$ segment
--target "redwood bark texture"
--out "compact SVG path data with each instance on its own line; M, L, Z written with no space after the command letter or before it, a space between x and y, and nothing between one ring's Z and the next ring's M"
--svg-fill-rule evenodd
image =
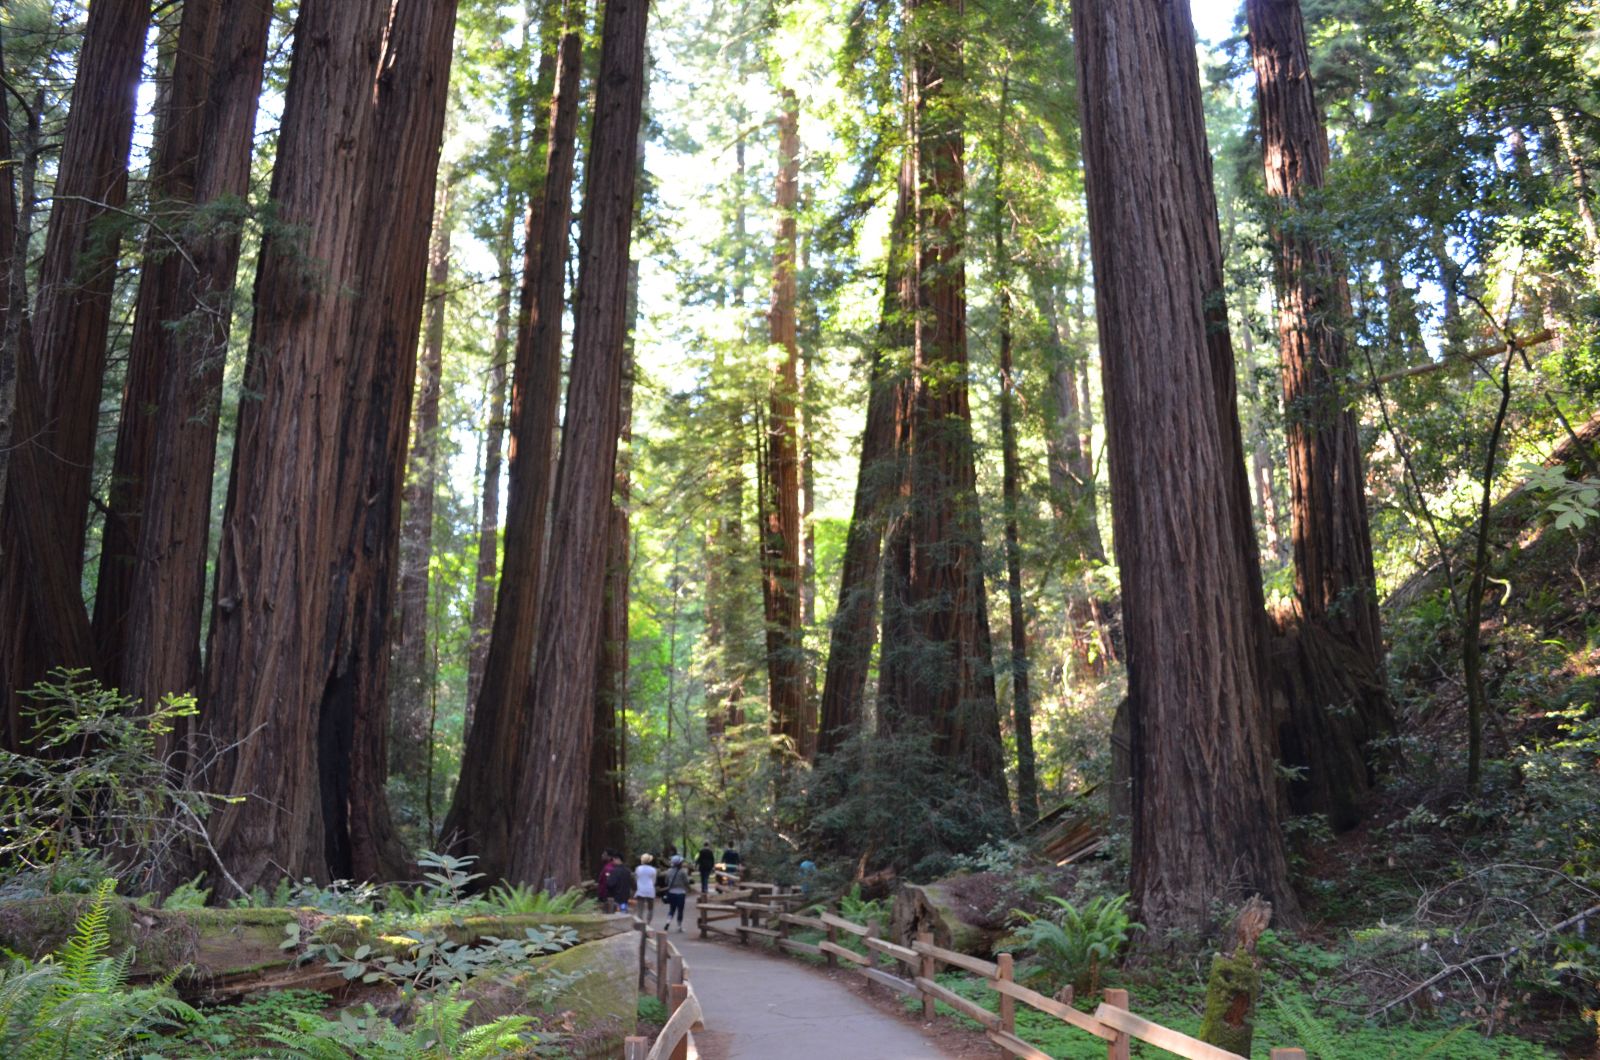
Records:
M621 419L623 368L626 355L629 258L637 182L637 148L645 81L644 55L648 10L647 0L609 0L605 10L586 178L575 304L572 367L555 494L548 576L544 580L541 612L550 617L538 630L531 732L522 749L520 828L509 871L512 879L539 883L552 878L559 887L575 886L583 877L579 859L588 807L586 770L593 733L592 691L600 641L609 519Z
M150 0L98 0L88 12L60 157L30 326L14 352L16 379L13 443L0 519L0 536L11 543L0 567L0 687L6 701L8 738L14 748L23 736L16 713L16 691L32 686L57 665L98 668L80 585L92 469L107 348L107 332L120 243L118 210L125 202L129 151L150 10Z
M1298 810L1328 814L1336 828L1353 827L1359 820L1359 801L1372 782L1361 751L1368 741L1393 729L1393 719L1381 677L1383 650L1357 417L1346 389L1349 364L1344 327L1352 312L1343 267L1331 250L1306 231L1298 212L1305 197L1323 189L1329 157L1327 137L1314 94L1299 0L1248 0L1246 7L1264 147L1266 187L1275 209L1271 225L1279 300L1279 330L1292 518L1291 539L1300 622L1294 641L1300 650L1283 655L1301 687L1290 689L1284 745L1286 763L1307 768L1308 778L1290 789ZM1343 665L1311 665L1310 654L1342 656ZM1309 642L1321 636L1336 642L1322 649Z
M779 142L775 205L779 218L774 263L772 297L768 316L770 344L783 352L769 383L764 470L766 484L761 547L769 690L770 726L772 734L788 743L790 754L803 756L814 727L807 715L806 664L802 636L800 471L797 432L798 361L796 262L798 247L796 211L799 187L798 104L792 91L785 90L778 122Z
M242 404L218 573L204 698L210 735L226 750L206 782L210 790L245 796L211 821L217 853L240 884L270 883L282 875L366 878L404 873L406 857L388 820L386 797L388 631L394 584L406 432L425 282L428 237L453 38L455 3L426 0L306 0L300 12L272 196L284 226L269 233L262 250L245 386L258 398Z
M822 696L818 754L831 753L858 731L862 722L877 614L877 594L886 523L898 494L901 479L896 447L907 388L908 353L913 341L911 313L915 297L908 260L908 237L915 194L913 161L908 156L902 161L885 276L885 289L877 334L870 355L867 411L852 513L845 543L838 600L832 623Z
M513 797L527 769L526 746L531 717L530 673L539 631L540 600L547 547L547 520L553 485L551 473L561 382L562 314L568 256L581 55L581 38L575 29L561 37L555 62L555 91L550 106L544 189L528 212L522 311L513 381L512 433L503 571L483 682L464 754L461 776L443 834L460 849L479 855L477 869L492 878L506 874L527 837L517 835L518 811Z
M1282 848L1267 703L1264 610L1235 396L1233 359L1224 310L1221 254L1189 7L1180 0L1103 0L1073 7L1085 164L1110 447L1113 514L1121 580L1132 728L1133 894L1141 920L1153 931L1206 928L1217 903L1254 891L1264 895L1292 921L1295 905Z
M959 0L927 0L913 8L913 22L922 21L916 46L913 122L917 169L915 266L917 297L909 453L909 506L900 561L905 587L905 638L893 636L886 620L879 696L892 717L926 723L937 751L969 778L974 796L998 806L1008 806L982 564L980 524L968 392L965 271L964 136L957 83L963 76L963 44L958 28L963 9Z
M184 7L162 140L154 164L152 202L164 230L149 235L138 295L95 604L96 639L110 678L121 690L149 704L166 695L198 688L213 475L224 368L240 248L239 221L249 182L255 122L272 15L271 0L246 0L223 9L218 0L195 0ZM220 215L206 222L194 215L201 207Z

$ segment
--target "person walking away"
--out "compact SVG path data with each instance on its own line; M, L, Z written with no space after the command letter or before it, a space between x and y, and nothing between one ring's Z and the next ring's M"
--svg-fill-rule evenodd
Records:
M667 908L667 928L669 931L675 917L680 933L682 932L685 907L688 893L691 883L690 876L681 856L673 855L671 859L671 867L667 876L665 886L666 890L665 897Z
M603 908L606 901L611 898L608 887L608 880L613 863L616 859L615 853L608 849L602 852L600 867L595 880L596 890L596 897Z
M618 912L627 912L629 900L633 893L633 877L620 858L614 858L607 873L606 882L608 896L617 903Z
M648 853L640 855L640 863L634 873L635 892L633 897L640 907L645 923L653 922L653 909L656 897L657 870L653 865L653 856Z
M722 860L725 873L730 882L742 880L742 872L740 855L736 848L731 846L724 850Z
M708 893L709 882L711 874L715 866L715 855L708 844L703 844L696 858L696 866L699 872L701 881L700 892L701 897L706 897Z

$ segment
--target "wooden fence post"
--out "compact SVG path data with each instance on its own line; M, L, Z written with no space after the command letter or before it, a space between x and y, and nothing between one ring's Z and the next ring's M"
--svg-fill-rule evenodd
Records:
M1015 999L1009 994L999 993L999 1009L1000 1031L1006 1034L1015 1034ZM997 972L997 979L1004 982L1014 982L1014 959L1011 953L1003 953L996 956ZM1011 1055L1009 1050L1002 1049L1002 1055L1007 1057Z
M830 944L837 945L839 936L837 928L831 924L826 927L827 936L827 940ZM837 958L831 951L825 954L826 966L831 969L837 967Z
M673 984L670 991L669 1014L674 1013L686 1002L688 994L688 985L679 982ZM688 1037L686 1033L674 1048L670 1055L671 1060L688 1060Z
M625 1039L625 1045L624 1060L646 1060L649 1050L649 1039L641 1036L630 1036Z
M879 951L864 943L868 964L865 966L869 969L876 969L879 964ZM868 923L868 933L863 937L867 940L879 938L879 923L874 919ZM869 996L875 996L879 992L873 980L870 976L866 978L868 983L867 992Z
M1118 1031L1114 1039L1109 1040L1107 1055L1109 1060L1129 1060L1130 1054L1131 1039L1128 1034ZM1105 1004L1128 1011L1130 1002L1128 992L1121 989L1107 989L1104 993Z
M933 982L937 969L935 958L928 954L922 954L919 969L919 977ZM924 1020L931 1021L935 1016L935 1007L933 997L925 992L921 993ZM929 930L918 931L915 942L928 946L933 945L933 935Z
M640 935L639 968L639 986L642 992L645 983L648 966L647 954L649 937L647 925L642 921L635 921L635 925Z
M667 1002L669 981L667 972L670 949L666 931L662 930L655 933L656 947L656 962L657 996L662 1003Z

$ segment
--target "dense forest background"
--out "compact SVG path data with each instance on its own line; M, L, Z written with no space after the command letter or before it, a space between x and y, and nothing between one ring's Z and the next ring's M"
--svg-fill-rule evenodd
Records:
M1471 986L1461 1012L1564 1042L1593 1041L1597 879L1600 446L1600 9L1585 0L1258 0L1195 7L1147 0L918 0L912 3L516 0L7 0L0 15L0 264L7 292L0 336L0 636L10 873L82 855L138 893L204 875L220 901L290 880L410 880L423 850L472 857L485 879L567 888L592 878L599 853L739 848L755 871L783 881L812 859L825 889L983 875L1004 907L1032 872L1064 898L1128 893L1149 940L1179 947L1213 937L1240 899L1266 894L1282 928L1328 942L1402 921L1466 974L1497 953L1504 986ZM130 738L148 738L91 799L49 764ZM1094 838L1072 867L1047 854L1065 819ZM1420 965L1390 988L1361 972L1373 1007L1430 974Z

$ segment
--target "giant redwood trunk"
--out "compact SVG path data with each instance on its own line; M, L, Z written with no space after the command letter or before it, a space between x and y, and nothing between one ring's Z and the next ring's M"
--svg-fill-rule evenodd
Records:
M432 551L434 500L440 473L438 435L452 226L451 189L445 182L437 194L428 269L428 292L423 331L423 351L419 368L401 529L397 599L399 618L393 650L394 678L390 729L396 743L389 764L391 774L421 776L428 766L428 709L432 670L428 647L429 613L429 570Z
M861 724L877 616L877 594L885 530L890 508L898 495L901 475L896 451L906 387L907 353L913 340L911 315L915 297L908 260L908 238L915 193L913 164L909 156L902 161L885 271L885 287L878 329L870 353L867 412L852 512L842 562L839 595L832 623L821 703L818 754L829 754L856 733Z
M555 65L555 91L550 108L543 194L529 208L522 309L513 382L512 435L503 570L485 672L463 758L461 776L443 832L450 841L479 856L478 869L490 877L505 875L526 838L516 833L518 811L513 798L527 765L522 755L531 720L529 675L538 633L548 511L553 489L550 472L561 382L562 311L568 255L581 51L579 31L574 27L561 38Z
M1297 810L1327 814L1337 829L1359 822L1359 801L1372 782L1361 751L1368 741L1392 729L1393 719L1381 676L1383 650L1357 418L1344 383L1350 369L1344 327L1350 316L1350 297L1340 261L1294 214L1304 197L1323 188L1330 151L1314 94L1299 0L1250 0L1246 5L1265 153L1266 187L1276 211L1271 225L1280 309L1280 351L1287 430L1297 614L1291 641L1296 650L1280 653L1279 662L1294 671L1284 743L1286 764L1306 767L1307 779L1290 788Z
M886 621L880 696L898 717L927 724L937 752L970 780L975 797L997 806L1008 806L981 555L981 535L968 393L965 272L964 139L957 83L964 73L959 0L927 0L913 9L913 20L923 22L916 53L913 118L917 173L915 265L917 293L909 455L909 499L903 552L908 636L902 641L890 640Z
M9 543L0 572L0 693L4 695L12 746L18 737L16 692L37 682L54 666L97 667L88 618L81 596L80 580L113 289L120 246L120 209L126 198L128 159L151 0L101 0L90 7L80 51L38 279L37 300L26 339L14 350L16 407L5 495L0 501L0 536Z
M574 319L572 366L555 493L549 564L540 611L547 617L538 631L531 729L522 747L518 831L508 873L514 879L573 887L582 877L579 858L588 807L586 777L594 719L591 697L600 641L609 519L621 420L623 368L626 355L629 258L638 174L637 151L645 79L644 52L648 10L647 0L607 0L603 23L600 60L587 166Z
M152 200L163 230L149 236L140 282L104 537L94 615L97 639L110 679L126 693L152 704L164 694L191 691L198 686L213 478L222 384L240 248L237 216L199 225L192 212L242 200L248 191L257 110L272 14L271 0L255 0L226 6L214 0L195 0L184 7L162 140L153 163ZM183 240L179 248L166 244L174 235Z
M1261 892L1281 914L1294 912L1277 813L1273 736L1268 723L1264 611L1234 385L1234 365L1224 310L1222 263L1189 7L1183 0L1103 0L1073 7L1084 152L1110 451L1114 531L1121 577L1132 731L1132 894L1150 931L1204 928L1216 905L1237 893Z
M796 264L799 169L798 104L792 91L784 92L779 122L779 153L775 203L779 218L769 319L770 343L784 352L769 384L764 470L765 489L761 548L771 732L788 744L790 753L803 756L811 736L802 638L801 531L799 464L797 431L798 361Z
M386 771L388 632L393 594L407 419L424 291L429 227L453 38L455 4L418 0L306 0L301 6L271 198L284 225L269 232L262 249L245 385L258 399L242 404L219 562L205 692L208 732L225 750L205 781L209 789L245 797L212 817L213 840L223 865L245 888L286 874L318 878L391 876L404 870L405 854L389 823L383 785Z

